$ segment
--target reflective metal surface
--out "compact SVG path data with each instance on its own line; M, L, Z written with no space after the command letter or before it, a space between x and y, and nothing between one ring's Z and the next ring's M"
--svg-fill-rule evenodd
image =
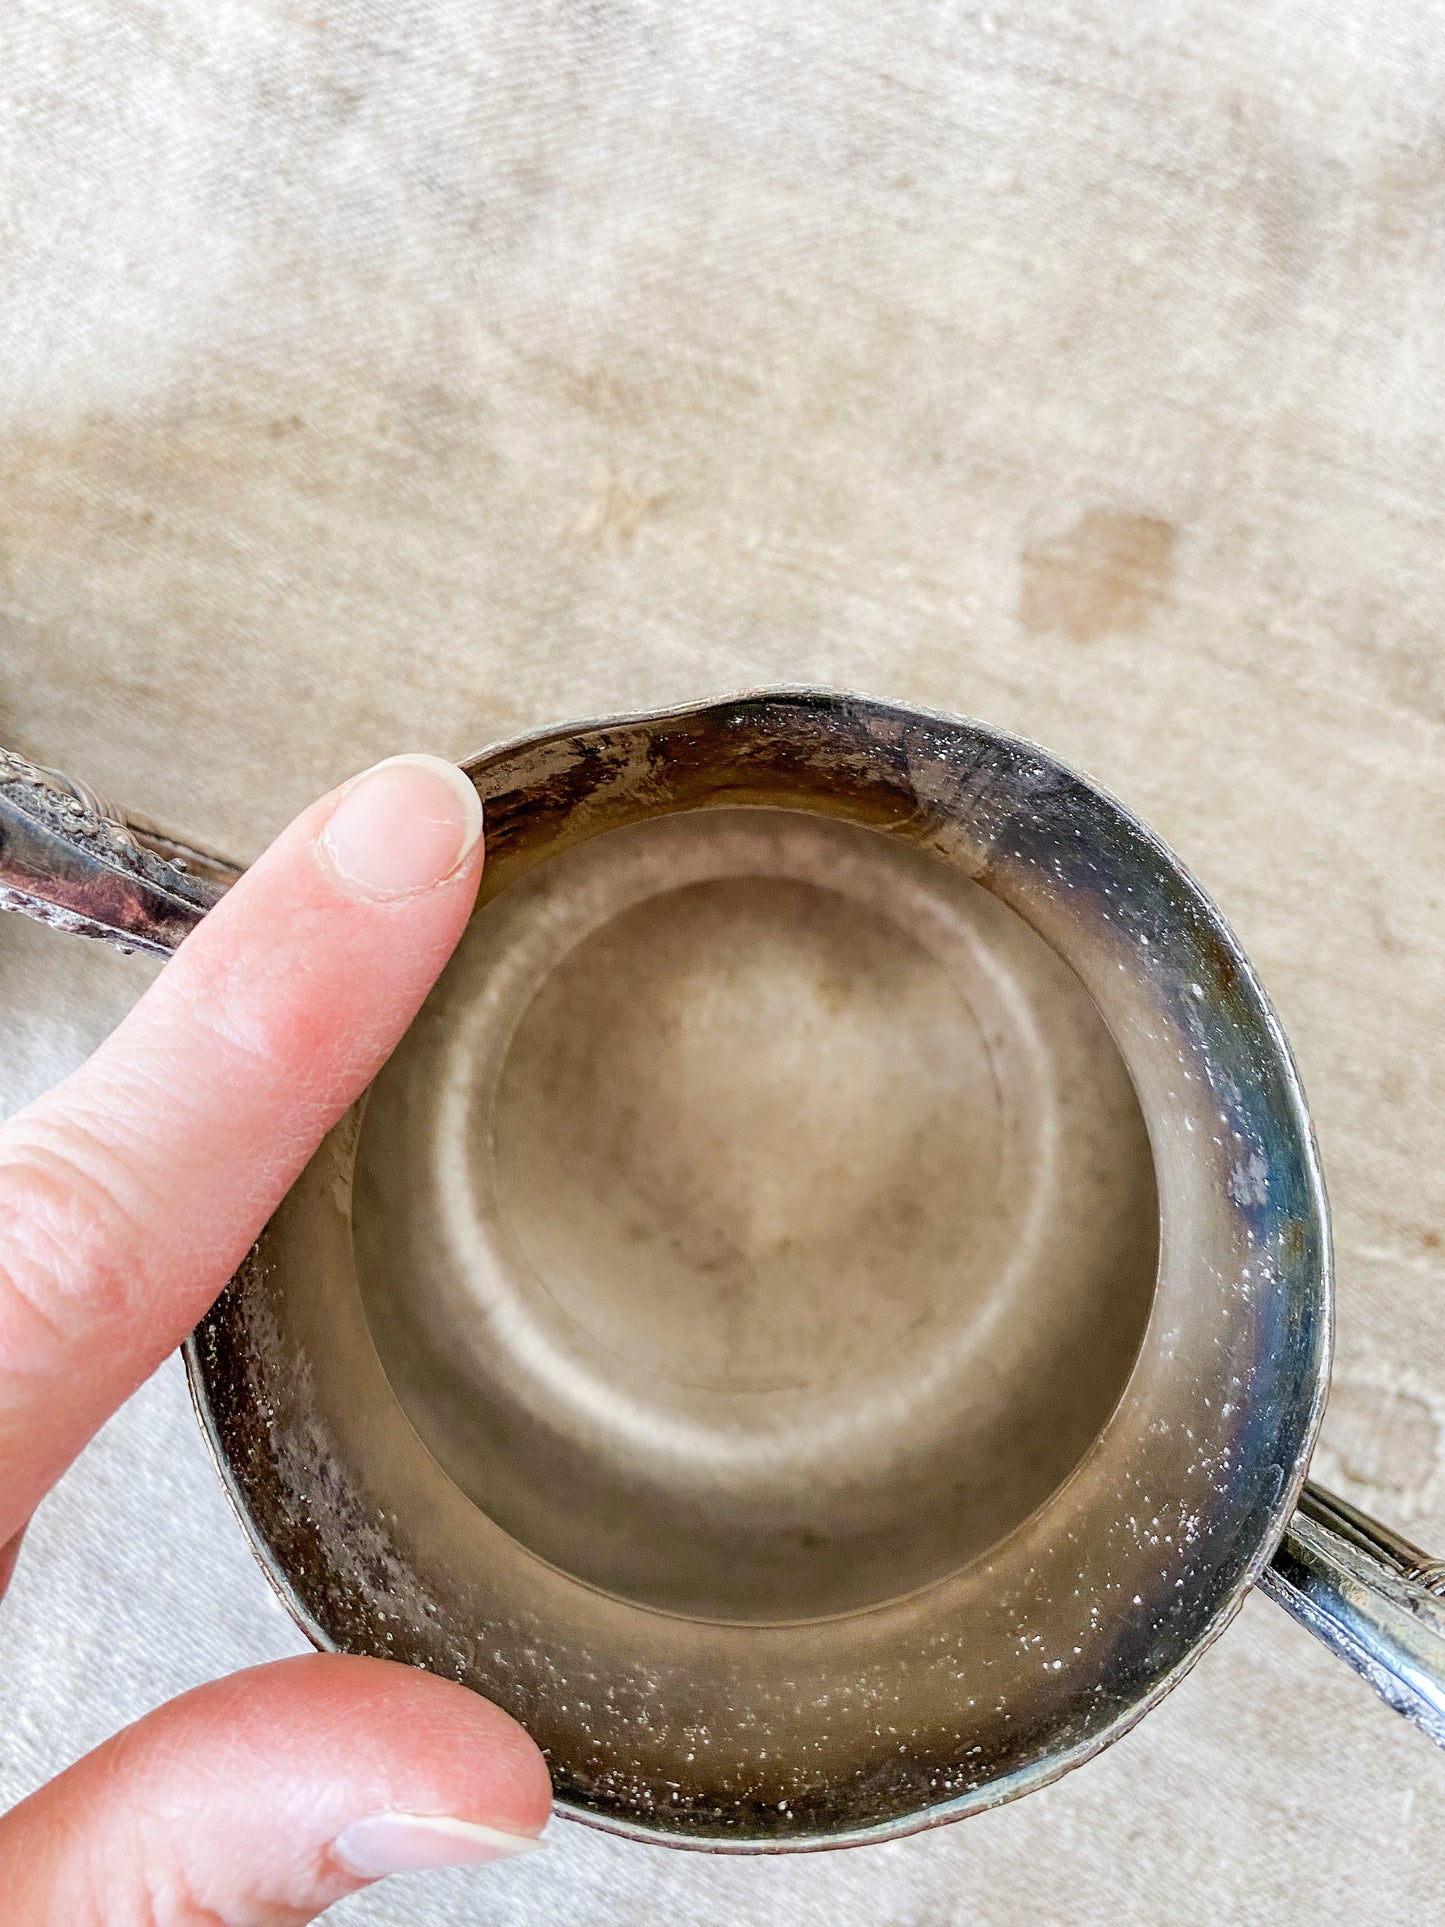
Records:
M109 941L121 949L164 955L173 950L238 873L232 864L197 852L126 816L82 782L30 763L11 751L0 749L0 909L15 911L73 933Z
M198 1394L240 1505L288 1602L320 1641L407 1658L463 1678L519 1714L549 1753L563 1810L627 1832L724 1847L805 1846L888 1834L978 1809L1042 1782L1107 1743L1167 1689L1231 1615L1291 1512L1322 1398L1328 1334L1328 1252L1322 1195L1301 1097L1277 1027L1227 929L1167 852L1108 798L1037 751L975 726L848 699L786 693L554 733L494 751L471 766L488 808L489 860L474 932L363 1115L338 1128L192 1346ZM1132 1171L1114 1234L1136 1252L1091 1299L1099 1232L1060 1240L1070 1268L1050 1286L1078 1324L1051 1363L1048 1321L1003 1287L999 1332L985 1342L968 1302L1037 1202L1061 1206L1035 1155L1048 1104L1021 1095L1006 1125L982 1103L940 1133L929 1077L945 1100L986 1083L964 1060L993 1024L999 1061L1028 1064L1027 1035L1072 1031L1042 972L1005 963L949 1057L933 1000L985 982L984 935L956 881L972 881L1067 960L1113 1033L1147 1129L1159 1210L1158 1280L1132 1372L1109 1410L1139 1313L1136 1201L1150 1178L1120 1122L1093 1139ZM885 1166L903 1214L775 1224L774 1238L801 1237L799 1273L767 1266L768 1200L810 1194L765 1183L784 1141L749 1173L747 1132L798 1116L797 1173L817 1159L834 1055L804 1045L788 1088L752 1105L768 1061L717 992L768 953L783 963L775 1015L750 1007L785 1065L828 979L864 1011L891 984L901 1043L871 1074L885 1112L877 1140L859 1103L857 1184L872 1196ZM998 1155L1016 1146L1008 1206L981 1222L975 1266L916 1254L958 1248L969 1158ZM993 1373L1045 1381L1010 1458ZM921 901L953 929L954 964L913 966ZM726 895L740 811L758 812L746 906ZM710 1101L722 1174L704 1197L686 1193ZM828 819L799 878L795 812ZM631 1112L673 1090L664 1113L689 1155ZM745 1314L734 1337L708 1283L729 1281ZM887 1027L870 1017L854 1035L853 1077ZM1089 1321L1115 1334L1114 1364L1095 1367ZM702 889L697 922L666 911L679 888ZM867 1273L885 1304L853 1335ZM798 1306L776 1288L794 1275L815 1281ZM729 950L725 905L753 934ZM798 1359L822 1354L827 1369L800 1385ZM799 889L833 897L799 919ZM839 1277L834 1326L820 1288ZM836 1265L857 1237L868 1263ZM636 1269L619 1254L633 1224Z
M1296 1513L1260 1582L1264 1590L1367 1680L1386 1701L1435 1743L1445 1749L1445 1566L1346 1502L1308 1483Z
M1264 1569L1264 1586L1438 1743L1445 1743L1441 1566L1338 1499L1301 1484L1327 1377L1330 1260L1324 1201L1302 1097L1280 1031L1229 931L1174 858L1110 799L1036 749L973 725L847 698L787 691L531 737L476 759L490 845L482 902L455 960L368 1098L333 1132L187 1350L195 1401L233 1502L280 1597L316 1641L448 1672L512 1709L546 1748L564 1812L637 1837L747 1851L878 1839L973 1812L1043 1784L1120 1735L1182 1675ZM0 775L6 902L94 934L170 949L233 873L213 859L157 871L184 849L15 758Z
M406 1414L440 1464L489 1519L562 1571L624 1599L709 1620L792 1621L871 1607L947 1577L1020 1524L1070 1473L1119 1400L1145 1329L1157 1260L1157 1206L1144 1126L1122 1061L1084 988L1024 923L963 875L867 830L799 811L718 809L650 819L574 848L520 880L475 920L437 995L371 1090L358 1141L352 1207L356 1276L372 1340Z

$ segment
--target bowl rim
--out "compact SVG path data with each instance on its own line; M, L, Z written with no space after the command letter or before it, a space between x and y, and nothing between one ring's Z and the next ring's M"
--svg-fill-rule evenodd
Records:
M1075 1734L1033 1747L974 1784L849 1825L673 1829L561 1787L557 1811L626 1838L724 1852L808 1851L894 1838L995 1806L1058 1778L1121 1737L1177 1684L1235 1615L1283 1532L1303 1485L1328 1386L1332 1298L1328 1209L1315 1141L1296 1066L1281 1026L1234 935L1199 883L1166 845L1101 786L1024 739L963 719L825 689L785 686L530 731L484 750L463 765L487 796L489 837L524 815L517 791L498 787L509 771L550 765L575 770L578 746L592 755L598 743L706 739L726 745L751 732L807 725L839 729L903 770L916 817L905 833L976 876L1035 924L1018 895L1037 868L1010 847L1083 799L1117 838L1129 864L1150 863L1174 905L1219 968L1206 997L1196 979L1184 1016L1201 1020L1211 1045L1249 1043L1271 1099L1256 1191L1235 1166L1226 1183L1236 1215L1265 1221L1276 1170L1285 1171L1300 1230L1297 1250L1282 1253L1275 1297L1286 1316L1260 1335L1291 1359L1288 1408L1275 1411L1272 1430L1257 1437L1242 1424L1261 1395L1240 1395L1241 1422L1228 1436L1249 1446L1229 1468L1219 1494L1235 1538L1186 1634L1159 1651L1136 1638L1113 1654L1109 1707ZM237 1298L255 1286L245 1267L184 1346L192 1400L229 1501L271 1586L297 1625L321 1649L377 1650L346 1644L276 1546L263 1518L264 1453L256 1429L239 1425L248 1391L235 1381ZM1048 1501L990 1554L993 1566L1076 1486L1120 1418L1118 1411L1080 1464ZM1138 931L1145 971L1162 966L1146 932ZM569 810L564 788L554 827L560 836Z

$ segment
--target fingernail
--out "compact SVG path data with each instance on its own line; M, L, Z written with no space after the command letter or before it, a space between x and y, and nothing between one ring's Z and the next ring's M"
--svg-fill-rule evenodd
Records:
M409 754L390 758L357 777L344 789L318 840L335 872L348 886L367 896L386 899L431 888L453 874L475 847L483 831L482 803L472 782L456 765L431 755Z
M335 1840L335 1853L353 1872L376 1879L394 1873L431 1870L477 1864L524 1855L544 1846L543 1840L445 1816L385 1814L355 1822Z

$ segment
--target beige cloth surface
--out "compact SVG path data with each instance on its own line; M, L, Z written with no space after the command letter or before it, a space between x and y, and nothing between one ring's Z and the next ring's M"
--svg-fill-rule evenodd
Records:
M1339 1355L1320 1473L1426 1542L1445 1547L1444 764L1445 11L1437 2L1052 0L1033 6L676 0L9 0L0 25L0 738L243 858L317 790L377 755L411 745L457 755L526 726L773 680L817 680L976 715L1036 738L1107 783L1171 840L1232 918L1282 1012L1311 1094L1335 1209ZM384 1888L335 1910L337 1922L879 1925L1388 1922L1436 1917L1445 1862L1445 1761L1269 1605L1256 1599L1174 1696L1114 1751L1042 1795L935 1835L849 1854L746 1865L619 1844L568 1826L526 1865ZM0 1792L13 1797L169 1692L297 1644L227 1517L171 1364L111 1426L42 1511L0 1622ZM0 928L0 1100L12 1107L79 1058L137 993L148 969L8 919Z

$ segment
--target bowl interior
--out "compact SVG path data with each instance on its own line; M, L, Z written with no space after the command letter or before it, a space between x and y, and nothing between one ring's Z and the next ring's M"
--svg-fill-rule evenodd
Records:
M375 1348L407 1417L446 1472L492 1522L563 1573L617 1597L700 1619L780 1622L847 1613L911 1592L969 1563L1015 1528L1063 1483L1119 1401L1146 1328L1157 1263L1158 1208L1147 1134L1127 1070L1090 996L1024 920L959 872L900 841L817 814L754 806L647 819L563 852L484 906L419 1021L372 1088L358 1142L351 1214L358 1282Z
M1278 1025L1220 916L1167 851L1109 797L1038 750L971 723L819 692L779 691L537 734L473 762L489 825L483 898L456 957L368 1098L334 1127L187 1348L195 1398L232 1498L281 1597L318 1645L405 1660L467 1683L520 1718L548 1755L560 1810L631 1835L745 1852L879 1839L997 1804L1057 1776L1128 1729L1228 1622L1293 1506L1319 1416L1328 1358L1329 1254L1324 1200L1302 1097Z

